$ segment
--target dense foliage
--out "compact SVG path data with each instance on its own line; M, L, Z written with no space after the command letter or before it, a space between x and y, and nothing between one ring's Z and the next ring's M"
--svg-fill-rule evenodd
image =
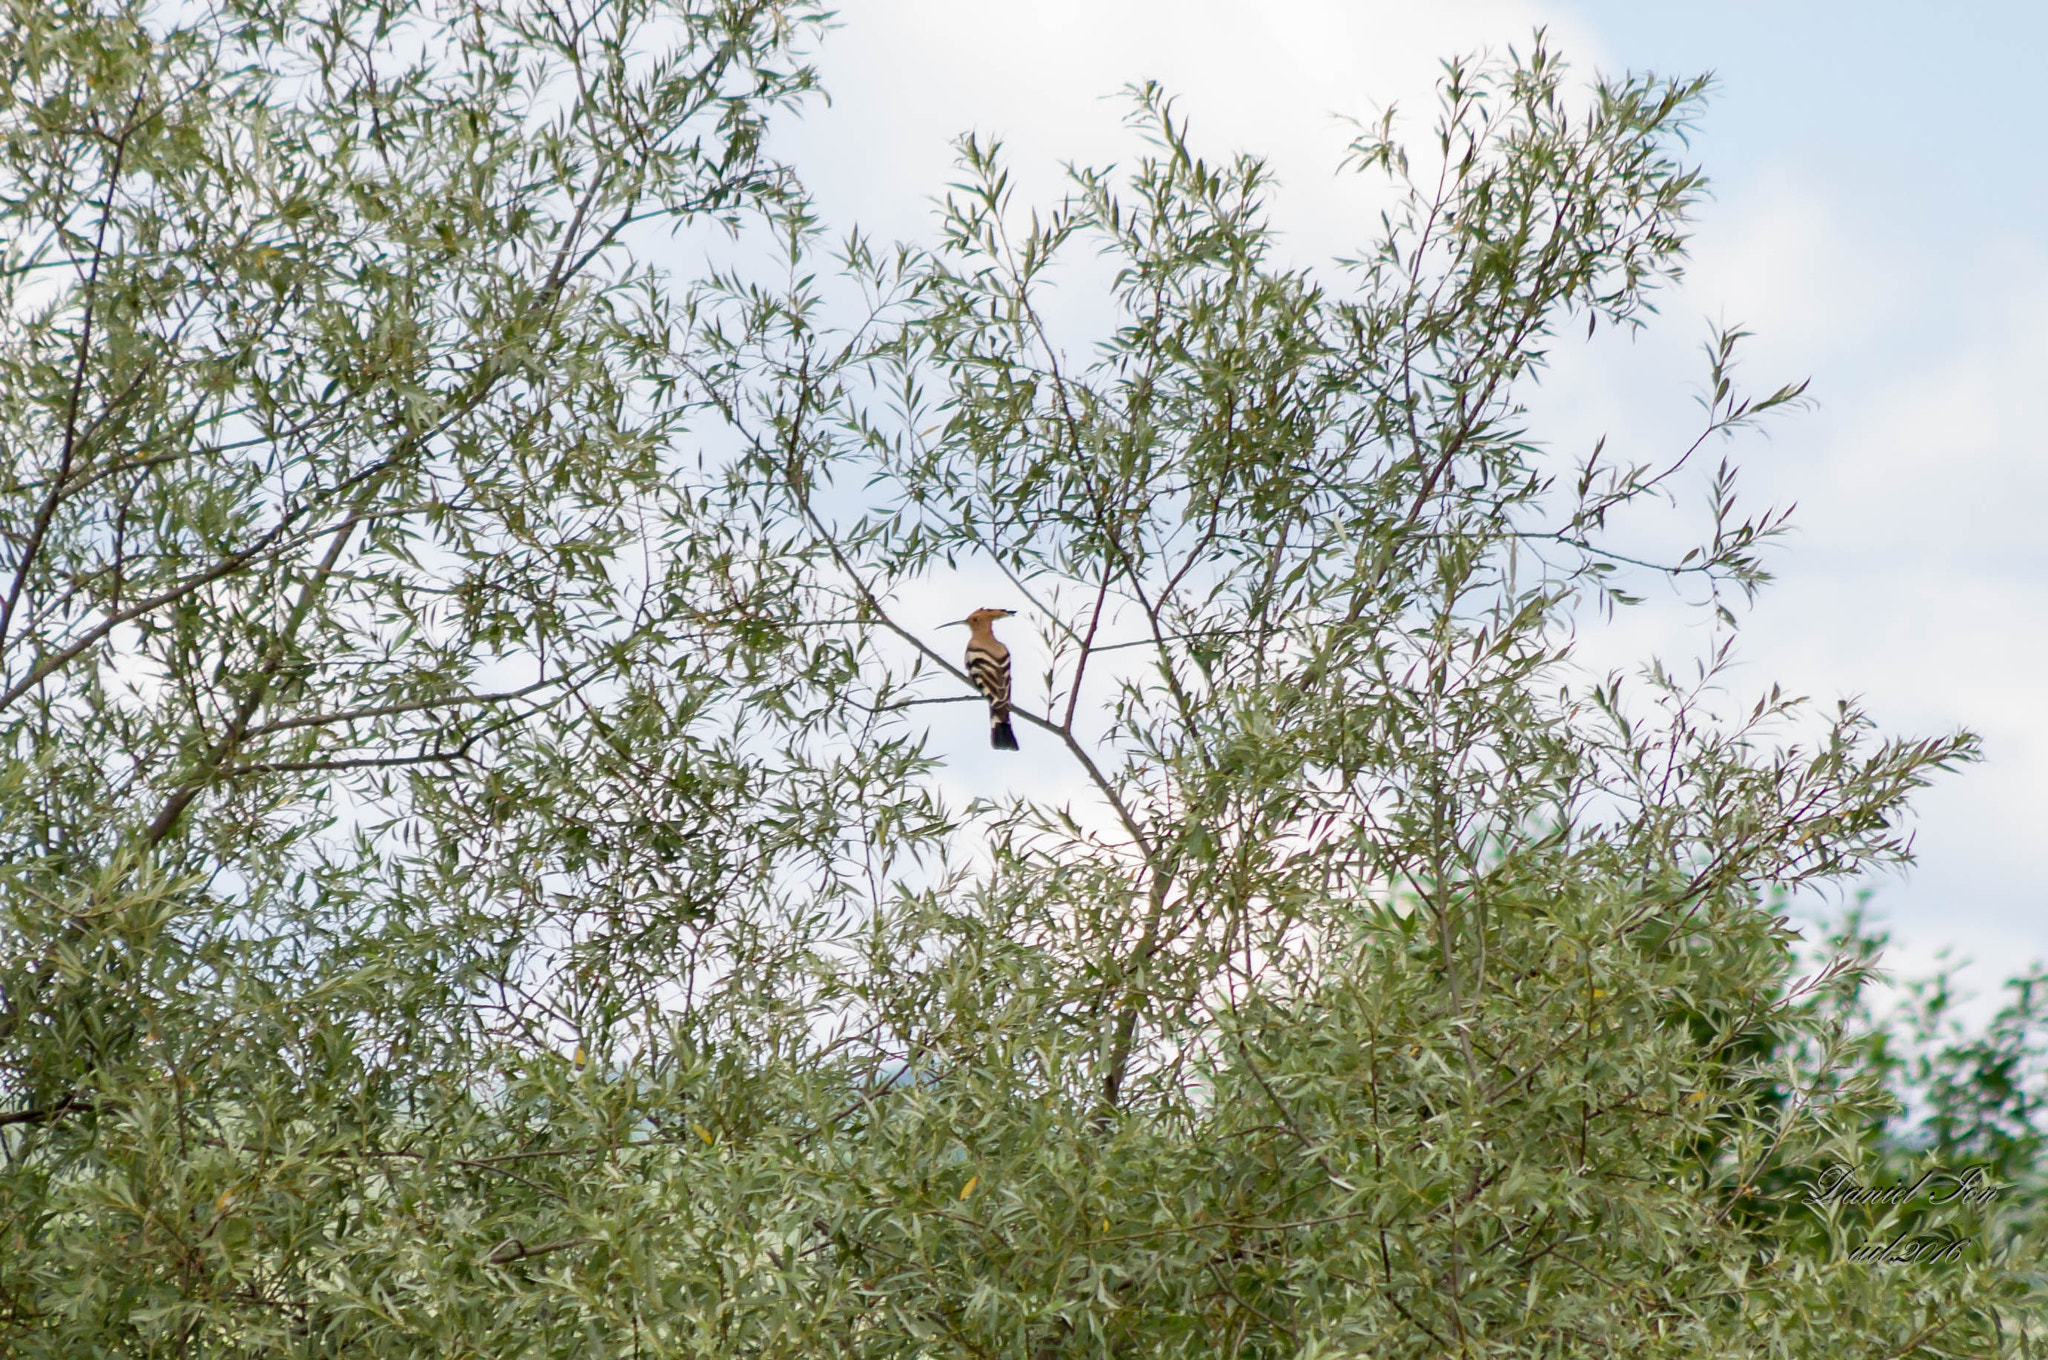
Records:
M1901 1019L1870 1011L1877 942L1852 921L1806 974L1782 898L1905 859L1904 800L1975 750L1969 735L1888 741L1855 709L1730 693L1733 613L1780 518L1738 511L1732 462L1701 475L1701 450L1800 394L1737 389L1734 332L1715 337L1700 439L1663 460L1569 459L1526 427L1522 403L1552 347L1647 319L1650 291L1676 273L1701 180L1674 153L1702 85L1634 77L1579 91L1550 52L1447 69L1436 139L1409 155L1387 124L1356 146L1397 204L1356 264L1319 274L1276 264L1258 161L1205 162L1156 90L1133 92L1152 151L1125 176L1082 171L1062 204L1015 205L996 148L974 142L931 249L848 242L835 260L762 130L811 88L800 54L824 16L778 0L5 3L0 148L8 333L0 355L0 1340L6 1355L1960 1355L2039 1348L2040 979L1981 1037L1952 1031L1938 985ZM949 797L927 731L980 703L914 601L994 582L1020 610L1019 763L1059 796ZM1571 665L1570 620L1661 574L1694 584L1721 637L1698 674L1587 678ZM1691 487L1703 496L1699 541L1645 564L1616 546L1634 507ZM1089 251L1108 265L1110 326L1047 321L1054 274ZM728 274L666 277L656 227L749 232ZM1997 1194L1834 1194L1970 1165ZM1861 1259L1902 1234L1940 1249L1900 1262Z

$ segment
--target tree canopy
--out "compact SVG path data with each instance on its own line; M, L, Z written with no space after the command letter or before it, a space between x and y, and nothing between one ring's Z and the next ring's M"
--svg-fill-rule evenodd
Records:
M778 0L214 0L190 7L5 0L0 156L8 332L0 373L0 1347L19 1356L1810 1355L2022 1354L2040 1346L2038 977L1982 1037L1951 1031L1938 987L1903 1021L1872 1014L1876 940L1852 917L1815 962L1783 902L1908 859L1907 798L1977 751L1968 733L1888 739L1855 707L1738 690L1733 623L1783 516L1741 506L1730 437L1802 395L1738 386L1739 330L1713 335L1698 439L1659 458L1553 448L1525 408L1556 347L1653 321L1652 295L1679 272L1702 177L1681 155L1705 82L1632 76L1580 86L1548 47L1446 66L1433 136L1408 144L1391 116L1353 148L1397 204L1352 263L1308 270L1279 258L1259 159L1206 157L1161 90L1130 92L1147 153L1125 172L1078 170L1062 202L1018 203L998 146L971 139L930 245L830 234L763 136L809 96L820 9ZM1002 581L1019 613L1018 760L1074 795L949 796L929 729L979 698L915 600L959 580ZM1721 632L1698 669L1589 677L1573 664L1572 620L1679 580ZM1698 533L1647 562L1620 535L1640 505L1687 497ZM690 277L662 268L661 229L735 232L734 263ZM1099 333L1046 319L1081 257L1108 262ZM1968 1167L1984 1192L1848 1195Z

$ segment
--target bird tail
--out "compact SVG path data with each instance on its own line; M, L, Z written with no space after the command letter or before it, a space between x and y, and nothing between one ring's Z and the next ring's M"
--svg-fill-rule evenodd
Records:
M991 720L991 746L996 749L1009 750L1018 750L1018 744L1010 720L1006 716Z

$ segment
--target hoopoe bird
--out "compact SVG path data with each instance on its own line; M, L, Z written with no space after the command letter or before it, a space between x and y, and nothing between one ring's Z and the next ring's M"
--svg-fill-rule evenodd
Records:
M971 629L965 655L965 668L970 679L989 702L991 747L1016 751L1018 745L1010 720L1011 675L1009 649L994 636L992 625L996 620L1013 616L1013 610L981 608L959 622Z

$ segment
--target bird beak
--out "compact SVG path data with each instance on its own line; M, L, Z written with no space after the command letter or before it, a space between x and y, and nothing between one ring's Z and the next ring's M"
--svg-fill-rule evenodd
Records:
M966 620L954 620L938 625L939 627L962 626L966 626Z

